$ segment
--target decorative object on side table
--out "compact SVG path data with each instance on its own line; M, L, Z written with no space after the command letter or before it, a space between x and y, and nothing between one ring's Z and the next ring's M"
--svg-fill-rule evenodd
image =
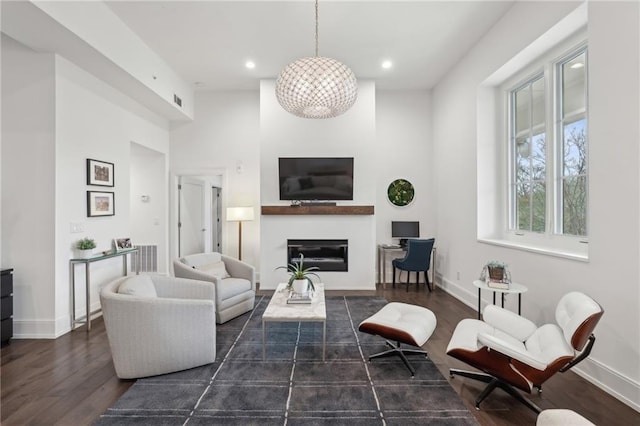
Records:
M85 237L77 242L75 247L76 251L76 257L84 259L93 256L93 249L97 248L95 242L92 238Z
M118 238L114 240L115 251L120 251L129 249L133 248L133 246L130 238Z
M311 304L311 303L313 299L313 291L306 291L308 292L300 293L292 292L288 298L287 301L288 304Z
M389 184L387 191L387 195L390 202L396 206L406 206L412 202L415 194L415 190L413 185L408 181L404 179L397 179Z
M288 287L295 293L301 294L316 290L310 276L314 276L320 279L318 275L311 271L316 271L320 269L314 266L306 268L304 268L304 255L300 253L300 261L291 263L286 266L277 267L276 269L286 269L291 275L288 281Z
M508 289L511 281L511 276L506 263L501 261L490 261L485 264L480 275L480 279L486 282L488 287L500 289Z

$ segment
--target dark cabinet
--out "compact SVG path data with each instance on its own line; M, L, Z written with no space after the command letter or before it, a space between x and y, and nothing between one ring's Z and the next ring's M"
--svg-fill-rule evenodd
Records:
M0 334L1 345L7 344L13 336L13 269L1 269L1 276L0 299L0 321L1 325Z

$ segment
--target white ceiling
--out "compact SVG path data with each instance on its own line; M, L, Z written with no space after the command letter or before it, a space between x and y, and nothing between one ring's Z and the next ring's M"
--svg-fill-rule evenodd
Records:
M258 89L261 78L274 78L286 64L298 58L314 55L314 0L267 1L175 1L106 1L110 8L184 79L193 84L196 90L217 90ZM500 18L513 5L512 1L365 1L321 0L319 6L319 54L340 60L350 67L359 79L374 79L379 89L431 89L445 74ZM394 62L391 69L383 70L380 65L385 58ZM251 71L243 66L248 59L254 61L257 67Z

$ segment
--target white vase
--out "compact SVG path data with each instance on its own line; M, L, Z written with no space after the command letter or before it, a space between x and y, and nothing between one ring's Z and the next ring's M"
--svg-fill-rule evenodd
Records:
M76 257L80 259L84 259L89 258L93 256L93 249L87 249L83 250L79 249L76 249Z
M292 289L294 293L306 293L309 289L309 284L308 279L297 279L299 280L294 280L292 284Z

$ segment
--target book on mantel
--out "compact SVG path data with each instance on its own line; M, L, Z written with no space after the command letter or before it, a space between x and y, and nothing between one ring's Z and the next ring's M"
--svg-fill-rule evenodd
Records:
M313 301L312 300L313 293L311 292L298 293L292 292L287 301L288 304L309 304Z

